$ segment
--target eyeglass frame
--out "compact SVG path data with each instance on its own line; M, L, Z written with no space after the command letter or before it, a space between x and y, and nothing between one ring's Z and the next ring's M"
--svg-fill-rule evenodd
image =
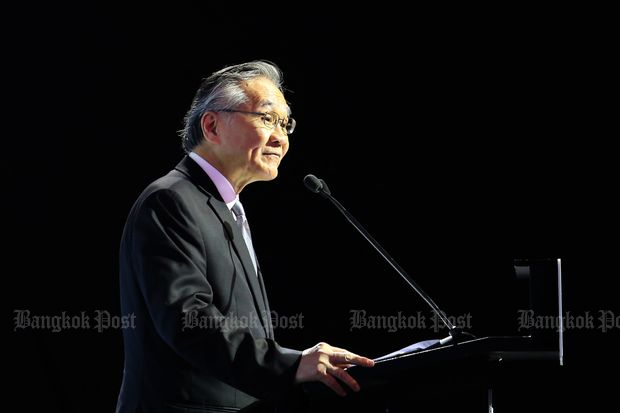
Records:
M218 109L212 111L214 112L241 113L248 114L257 116L261 116L264 124L268 127L274 129L278 126L280 126L280 129L285 132L287 136L293 133L296 126L296 121L293 117L288 117L288 122L283 126L284 119L279 116L275 111L267 112L256 112L239 110L231 109ZM269 125L265 119L266 114L275 117L275 122L273 126Z

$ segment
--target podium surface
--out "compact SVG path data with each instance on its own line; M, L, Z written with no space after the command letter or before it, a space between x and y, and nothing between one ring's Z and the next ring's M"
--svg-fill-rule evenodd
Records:
M363 388L360 393L350 393L348 397L340 398L322 383L309 383L304 386L310 411L357 411L380 412L431 411L435 412L450 411L494 412L541 411L553 408L553 398L548 393L559 386L557 382L563 362L563 338L561 328L557 331L550 329L524 329L528 335L491 335L424 349L404 354L396 354L392 357L380 357L373 368L352 367L347 370ZM514 260L514 276L528 293L529 308L519 308L541 317L552 317L561 321L562 315L561 264L560 259ZM545 406L538 405L541 393L545 393Z

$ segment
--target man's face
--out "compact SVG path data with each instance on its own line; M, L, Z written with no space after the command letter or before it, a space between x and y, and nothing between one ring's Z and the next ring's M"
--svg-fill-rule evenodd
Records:
M225 113L219 112L220 120L218 124L218 133L221 138L220 157L226 167L229 177L245 186L251 182L271 180L277 177L279 164L288 151L289 143L286 133L280 127L272 128L266 126L260 116L242 113ZM274 112L282 119L288 119L288 107L283 95L271 81L265 78L257 78L245 83L244 89L250 101L234 109L251 112Z

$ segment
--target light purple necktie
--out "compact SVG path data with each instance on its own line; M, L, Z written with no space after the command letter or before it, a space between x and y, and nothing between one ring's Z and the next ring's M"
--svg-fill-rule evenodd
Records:
M257 274L257 265L256 258L251 238L251 234L248 222L242 205L238 199L234 205L233 204L232 211L236 218L236 222L241 230L245 242L247 247L255 270L255 274Z

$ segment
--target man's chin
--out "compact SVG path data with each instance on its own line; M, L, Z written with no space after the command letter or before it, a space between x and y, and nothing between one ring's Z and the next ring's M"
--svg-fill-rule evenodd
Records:
M270 173L266 178L265 180L267 181L274 180L278 175L278 170L276 169Z
M278 169L276 168L271 168L267 169L262 171L262 172L256 180L259 181L270 181L275 179L278 175Z

